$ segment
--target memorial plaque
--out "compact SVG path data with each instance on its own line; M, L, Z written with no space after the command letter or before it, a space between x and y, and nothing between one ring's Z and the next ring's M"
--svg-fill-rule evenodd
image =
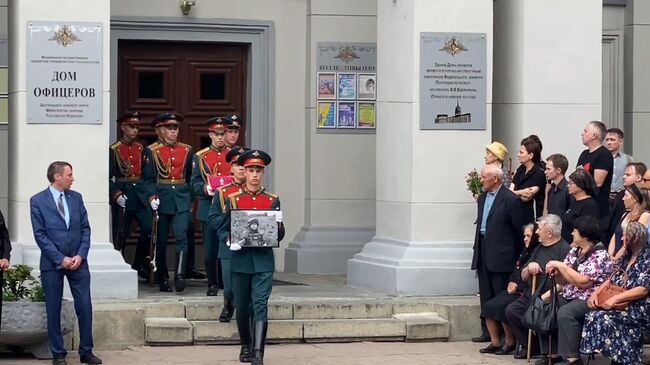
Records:
M103 103L103 35L101 23L79 22L58 22L28 21L26 46L27 52L26 68L27 82L27 123L44 124L101 124Z
M445 33L423 32L420 36L420 129L456 129L477 130L486 128L486 88L487 84L486 65L487 51L486 46L486 33Z

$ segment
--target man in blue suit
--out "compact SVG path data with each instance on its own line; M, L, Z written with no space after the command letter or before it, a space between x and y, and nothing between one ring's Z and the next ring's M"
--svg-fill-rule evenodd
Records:
M47 177L52 185L30 198L31 221L35 240L41 251L40 268L45 297L47 316L49 346L53 356L53 365L66 365L66 355L60 323L60 316L64 283L62 279L66 276L74 299L74 305L79 324L80 339L79 348L80 362L88 364L102 364L102 360L92 353L93 344L92 333L92 308L90 292L90 274L87 261L90 244L90 228L86 211L81 194L69 189L74 181L72 167L68 162L57 161L50 164L47 171Z

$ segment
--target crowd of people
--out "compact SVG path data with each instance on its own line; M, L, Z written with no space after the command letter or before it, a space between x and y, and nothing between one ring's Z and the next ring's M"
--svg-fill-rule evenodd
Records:
M477 270L483 334L472 341L490 343L479 352L500 355L513 355L517 360L539 355L536 365L560 363L578 365L583 364L582 355L600 354L611 359L612 364L639 364L642 360L644 339L650 332L650 239L650 173L645 164L622 152L624 133L618 128L607 129L603 122L593 121L586 125L581 135L585 148L570 172L568 159L558 152L542 158L542 142L535 134L522 139L517 156L520 164L513 173L506 161L508 150L502 143L494 142L486 146L485 165L481 172L482 194L477 198L478 208L472 269ZM544 303L556 303L557 309L555 328L548 333L531 331L532 327L526 313L537 294Z

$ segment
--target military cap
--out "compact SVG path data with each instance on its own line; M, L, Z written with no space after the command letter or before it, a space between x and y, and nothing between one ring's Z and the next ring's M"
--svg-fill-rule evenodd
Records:
M150 125L155 128L158 127L173 124L179 124L185 118L181 115L176 113L170 112L164 112L154 117Z
M206 125L208 126L208 130L210 131L221 130L225 131L231 123L230 119L229 119L225 117L212 117L206 121Z
M230 121L232 122L230 126L227 128L232 129L240 129L243 123L243 118L238 114L236 113L229 116Z
M237 162L239 156L250 149L245 147L233 146L226 156L226 161L232 164Z
M122 116L117 119L117 123L119 123L123 125L139 125L139 120L140 116L138 111L126 111Z
M241 166L247 167L250 166L258 166L263 167L268 166L271 162L271 156L265 152L260 150L248 150L240 155L237 162Z

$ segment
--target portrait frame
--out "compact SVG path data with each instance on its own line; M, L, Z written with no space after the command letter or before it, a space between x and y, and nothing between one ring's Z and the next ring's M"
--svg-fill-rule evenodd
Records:
M337 73L337 100L355 100L357 97L357 78L356 73Z
M337 96L337 92L338 86L337 82L336 73L332 72L317 72L317 99L324 100L336 100Z
M359 73L358 76L357 88L358 90L358 100L376 100L377 92L377 73ZM371 82L372 87L368 86Z
M337 106L335 101L317 101L317 108L316 125L318 129L332 129L336 128L337 112Z
M358 101L357 104L357 119L356 121L358 129L376 129L376 119L377 115L376 104L374 101Z
M356 110L357 106L355 101L338 101L337 104L337 118L336 116L337 124L337 128L344 129L353 129L357 127L356 120Z
M275 216L281 210L243 210L235 209L230 211L231 217L231 244L238 243L244 248L275 248L279 247L278 234L278 226Z

